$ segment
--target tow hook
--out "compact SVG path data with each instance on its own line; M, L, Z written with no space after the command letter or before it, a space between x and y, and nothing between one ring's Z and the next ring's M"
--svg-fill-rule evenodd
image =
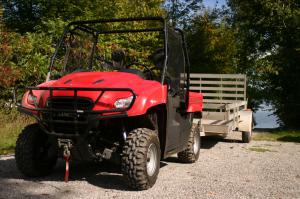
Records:
M71 153L70 150L72 148L72 144L71 140L67 139L58 139L58 144L59 148L63 148L63 157L65 161L65 174L64 181L67 183L69 180L69 162Z

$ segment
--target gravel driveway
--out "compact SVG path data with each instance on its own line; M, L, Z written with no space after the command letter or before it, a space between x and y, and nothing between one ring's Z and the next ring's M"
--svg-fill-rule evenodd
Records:
M53 174L45 178L31 179L24 179L16 168L14 156L0 156L0 199L15 198L133 198L231 198L300 198L300 144L276 142L254 141L249 144L243 144L231 138L235 138L231 136L224 140L215 138L203 139L203 145L199 161L194 164L185 164L177 163L175 158L170 158L166 161L161 162L161 168L157 182L152 189L145 191L135 191L129 190L118 170L114 169L112 165L107 164L103 165L98 165L91 163L77 163L71 162L71 180L68 184L63 182L64 168L64 162L60 161Z

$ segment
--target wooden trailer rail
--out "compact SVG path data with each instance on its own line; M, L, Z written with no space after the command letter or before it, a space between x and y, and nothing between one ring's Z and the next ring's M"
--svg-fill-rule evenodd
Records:
M205 95L204 102L211 103L232 103L238 101L246 101L246 75L242 74L196 74L192 73L190 76L190 89L200 92Z
M247 83L246 75L242 74L190 74L190 90L202 93L204 98L203 101L203 105L204 109L202 115L202 129L206 134L210 133L225 134L238 128L240 122L240 115L242 111L247 109L246 89Z

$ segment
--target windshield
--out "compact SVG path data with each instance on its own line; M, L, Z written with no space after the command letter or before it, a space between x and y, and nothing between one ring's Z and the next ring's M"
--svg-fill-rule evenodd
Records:
M66 74L85 71L109 71L126 69L131 68L141 70L143 73L146 67L151 69L158 77L163 67L164 57L164 35L160 24L160 28L153 28L158 22L148 21L137 21L125 21L119 22L85 24L79 24L71 25L67 28L53 57L50 67L51 79L56 79Z

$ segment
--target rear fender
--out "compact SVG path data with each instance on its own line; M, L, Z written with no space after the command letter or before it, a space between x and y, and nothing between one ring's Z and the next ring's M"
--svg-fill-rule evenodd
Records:
M203 95L200 93L193 92L189 92L189 102L187 110L187 112L193 113L191 112L202 112L203 106Z

